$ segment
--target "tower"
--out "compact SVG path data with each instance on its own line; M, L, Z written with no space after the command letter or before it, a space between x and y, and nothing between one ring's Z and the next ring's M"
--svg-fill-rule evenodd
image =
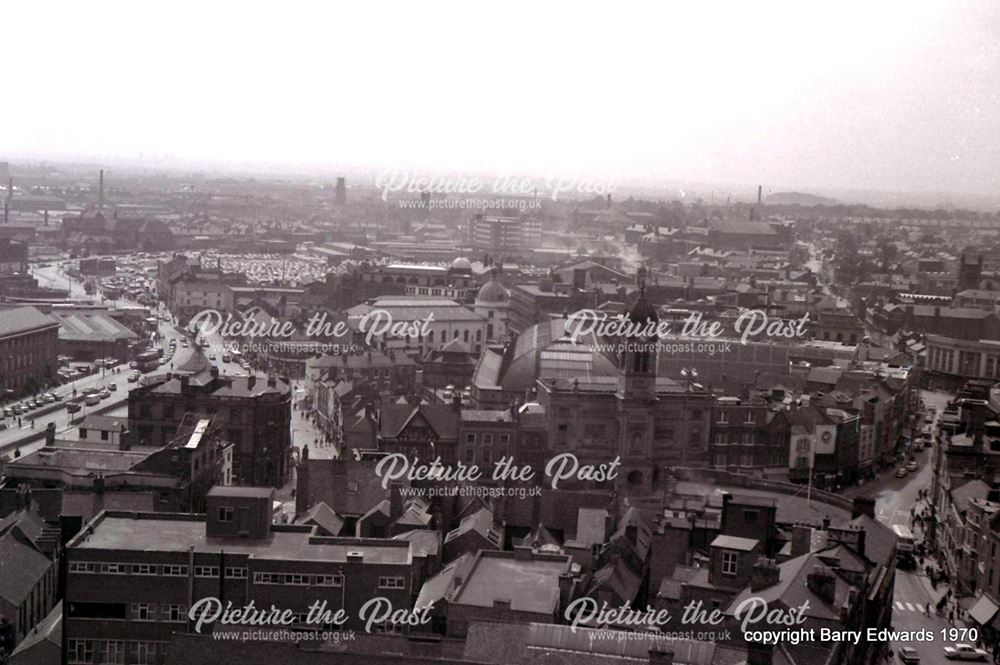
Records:
M658 340L655 331L658 321L657 309L646 299L646 269L642 265L637 274L639 292L636 302L627 314L628 334L620 339L617 400L618 422L618 449L622 464L620 479L623 489L629 492L643 493L651 491L656 469L650 464L654 445L653 439L656 407L657 347Z
M98 209L103 211L104 203L104 172L102 168L99 173L99 186Z

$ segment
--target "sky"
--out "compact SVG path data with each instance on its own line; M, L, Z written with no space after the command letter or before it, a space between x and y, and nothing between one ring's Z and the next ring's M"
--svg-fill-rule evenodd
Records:
M587 176L646 182L671 180L766 183L772 186L998 194L1000 167L1000 2L700 2L683 3L477 2L267 2L15 2L0 10L6 53L6 95L0 110L0 161L25 155L131 159L167 156L175 160L367 168L403 168L418 172L490 172L552 177Z

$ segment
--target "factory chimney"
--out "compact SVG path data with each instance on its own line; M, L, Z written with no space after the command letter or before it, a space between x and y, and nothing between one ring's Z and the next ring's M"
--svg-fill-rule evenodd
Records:
M99 175L99 193L98 206L99 210L103 210L104 204L104 172L101 168Z
M12 176L8 176L7 193L7 199L8 201L12 200L13 196L13 180Z
M757 203L759 207L762 203L762 187L760 184L758 187L758 192Z

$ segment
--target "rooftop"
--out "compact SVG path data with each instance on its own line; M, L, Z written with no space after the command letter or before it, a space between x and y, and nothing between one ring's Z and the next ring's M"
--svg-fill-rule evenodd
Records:
M266 539L253 539L234 537L210 537L206 535L206 522L201 517L184 514L156 513L122 513L106 512L93 522L69 544L73 550L114 550L148 552L184 552L190 549L199 553L213 553L242 554L264 559L299 560L334 562L348 562L348 552L363 552L365 563L394 564L410 564L411 558L409 542L378 539L326 538L319 542L310 542L310 529L296 526L274 526Z
M571 558L561 555L535 555L529 560L517 560L513 552L484 550L480 551L465 583L452 602L456 604L471 605L479 607L493 607L495 602L509 602L511 610L549 615L557 610L559 602L559 575L570 572Z

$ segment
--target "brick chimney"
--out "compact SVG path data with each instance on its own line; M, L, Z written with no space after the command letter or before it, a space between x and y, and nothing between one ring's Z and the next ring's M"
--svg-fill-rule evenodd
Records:
M54 422L50 422L46 425L45 436L45 447L52 447L55 445L56 425Z
M773 645L764 644L753 642L747 642L747 665L772 665L773 659Z
M750 585L753 592L768 588L777 584L780 579L780 570L774 560L763 557L762 556L753 567Z
M791 545L791 557L794 558L811 551L812 526L797 524L793 526Z
M870 518L875 519L875 509L876 501L874 497L860 496L853 498L852 513L852 520L862 515L868 515Z
M831 604L835 601L836 591L836 580L833 574L825 568L817 566L813 571L807 575L807 587L825 602Z

